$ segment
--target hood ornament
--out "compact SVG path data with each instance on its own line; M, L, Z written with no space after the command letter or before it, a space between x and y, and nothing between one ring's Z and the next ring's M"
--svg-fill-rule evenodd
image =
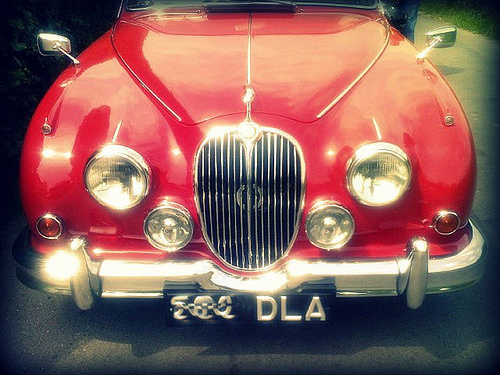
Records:
M244 86L243 102L248 105L250 103L252 103L255 98L255 91L251 85L248 84Z
M242 97L243 102L246 106L246 117L245 121L251 121L251 107L256 95L255 91L250 83L247 83L244 87L244 93Z
M236 133L237 136L244 145L247 153L247 160L249 160L251 155L251 151L256 141L259 139L261 132L260 126L252 121L251 116L252 104L256 96L256 94L251 82L251 23L252 19L250 15L249 22L248 47L247 56L247 81L243 88L244 92L242 98L243 103L246 105L246 116L244 121L237 126Z
M236 132L237 136L244 144L248 150L250 150L259 137L261 132L260 126L253 122L251 118L251 105L255 97L255 92L250 83L244 86L243 102L246 104L246 117L244 121L237 126Z

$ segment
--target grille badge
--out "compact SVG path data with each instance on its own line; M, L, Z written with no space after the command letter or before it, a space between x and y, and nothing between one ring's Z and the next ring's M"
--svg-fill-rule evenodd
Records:
M251 150L256 141L260 138L261 131L260 127L255 123L251 121L245 121L238 125L236 134L238 138L245 146L247 150Z
M242 185L238 190L236 194L236 198L237 204L243 208L248 209L246 208L253 209L255 208L260 209L262 205L262 189L254 184L250 187L246 185ZM257 198L246 203L243 199L243 194L246 193L248 197L249 193L250 195L249 189L253 190L253 195Z

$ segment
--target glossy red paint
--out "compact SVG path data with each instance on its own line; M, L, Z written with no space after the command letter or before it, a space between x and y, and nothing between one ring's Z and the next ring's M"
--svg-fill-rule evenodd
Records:
M188 14L144 15L138 16L133 13L118 23L113 36L113 42L119 55L132 71L178 115L182 123L194 124L223 115L240 112L243 86L247 79L247 64L248 34L251 33L251 78L254 89L259 94L253 104L253 113L267 113L291 118L300 122L312 122L317 119L317 115L361 73L384 47L387 34L385 24L374 21L378 16L377 12L354 13L347 11L330 9L327 13L317 12L261 14L212 14L196 13Z
M403 255L408 240L418 234L429 240L431 256L445 255L462 249L469 239L471 229L467 226L450 236L440 236L431 228L436 212L445 209L457 212L465 226L472 207L476 171L474 147L466 118L455 95L430 62L416 63L416 49L396 31L389 28L377 12L311 7L298 14L254 15L250 24L248 15L203 15L189 16L142 13L123 13L114 30L107 33L80 55L80 67L70 67L59 77L38 107L27 133L21 161L21 192L24 209L32 232L39 217L48 212L59 215L65 222L65 231L59 240L46 240L32 233L32 245L39 252L50 252L64 246L72 235L85 235L89 242L89 254L94 258L160 259L165 258L211 258L224 268L206 245L199 226L193 190L193 165L196 151L209 130L216 126L236 125L245 118L245 108L241 99L246 78L248 31L252 36L252 79L257 96L252 113L253 120L260 125L283 130L297 140L303 152L306 168L306 199L299 236L288 257L391 257ZM145 158L152 170L152 189L142 203L126 211L112 211L98 204L85 189L83 173L90 156L104 145L112 142L133 148ZM410 188L401 200L391 206L374 208L364 206L351 197L345 183L347 165L355 150L363 144L378 141L393 143L403 149L410 157L413 173ZM181 204L188 209L196 225L192 244L174 254L166 254L152 247L143 236L143 222L149 211L165 199ZM356 234L343 250L330 252L315 248L307 239L303 225L307 213L314 203L325 199L337 201L350 210L356 224ZM381 55L364 77L323 117L317 117L375 58L381 50ZM46 118L53 130L49 136L40 132ZM454 126L446 126L443 119L448 114L455 116Z

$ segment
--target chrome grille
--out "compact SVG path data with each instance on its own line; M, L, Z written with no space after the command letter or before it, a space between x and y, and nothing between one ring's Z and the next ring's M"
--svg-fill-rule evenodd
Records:
M268 267L282 258L294 241L298 229L303 197L303 177L304 173L300 151L294 142L286 136L273 130L263 130L257 141L251 144L242 143L234 131L215 137L206 139L197 154L195 183L199 215L205 238L213 251L227 264L234 268L248 270L256 270Z

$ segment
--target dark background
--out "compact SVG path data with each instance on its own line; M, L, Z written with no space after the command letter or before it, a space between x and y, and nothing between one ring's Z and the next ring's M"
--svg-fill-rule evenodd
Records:
M36 107L51 84L68 64L69 60L62 58L43 57L37 52L36 35L41 32L53 32L67 36L71 39L75 56L79 54L95 40L111 27L118 13L121 0L2 0L0 15L0 125L3 131L0 140L0 176L5 177L0 185L0 212L9 213L19 201L17 194L17 181L20 153L25 132Z

